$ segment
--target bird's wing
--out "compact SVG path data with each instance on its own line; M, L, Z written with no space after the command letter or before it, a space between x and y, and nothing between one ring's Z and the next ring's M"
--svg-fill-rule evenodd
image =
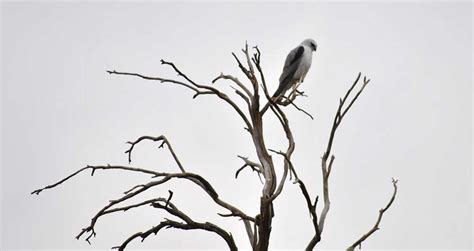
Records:
M290 75L293 75L297 69L303 57L304 52L304 48L303 46L299 46L290 51L285 61L285 64L281 75L279 79L280 83L281 82Z
M281 75L279 79L279 86L275 93L274 93L273 97L277 97L285 92L289 89L293 79L293 76L298 69L299 66L303 57L304 52L304 48L303 46L299 46L290 51L285 61L285 64Z

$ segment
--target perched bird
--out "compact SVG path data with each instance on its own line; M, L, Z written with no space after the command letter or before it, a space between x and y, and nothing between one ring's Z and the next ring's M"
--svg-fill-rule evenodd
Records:
M279 86L272 97L273 102L278 102L285 93L291 88L293 88L293 92L296 92L297 87L303 82L306 75L311 65L312 59L312 54L317 48L316 42L312 39L306 39L298 46L289 52L286 58L282 73L279 79ZM268 102L261 111L263 113L269 108L270 102Z
M306 75L311 65L312 61L312 54L317 48L316 42L312 39L305 39L301 44L292 50L291 50L286 59L284 64L283 71L279 79L279 86L275 93L274 92L273 98L278 98L282 96L292 87L296 90L296 87L303 82Z

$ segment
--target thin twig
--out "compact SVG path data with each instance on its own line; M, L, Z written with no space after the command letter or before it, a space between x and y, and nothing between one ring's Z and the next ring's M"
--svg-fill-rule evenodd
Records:
M273 201L274 200L280 195L283 189L288 173L289 166L285 163L289 162L286 160L288 159L287 154L281 151L277 151L270 149L269 149L270 151L281 155L285 157L284 171L283 172L281 179L277 188L275 192L270 199L271 200Z
M351 251L358 246L360 246L363 241L364 241L371 235L376 231L379 230L379 225L383 216L383 215L390 207L393 203L395 199L397 192L397 188L398 190L397 183L399 181L392 178L393 190L394 188L393 193L387 205L383 208L379 210L379 214L376 222L374 226L365 234L359 239L352 244L352 245L347 248L348 251Z
M119 246L113 248L121 251L125 249L130 242L137 238L141 238L142 243L150 234L154 233L156 235L161 229L166 228L173 228L185 230L191 230L195 229L204 230L215 233L225 240L230 250L234 251L238 250L231 233L229 233L215 224L207 222L203 223L197 222L193 220L187 215L183 212L178 209L175 205L171 203L167 200L165 205L161 204L164 199L157 200L152 203L153 207L164 210L172 215L178 217L185 222L178 222L170 219L166 219L156 226L151 228L144 232L139 232L134 234L128 238Z
M125 195L117 199L111 201L105 206L92 218L91 223L88 227L82 229L80 233L75 237L78 239L85 233L90 232L90 236L86 237L86 241L90 243L90 238L96 235L94 228L97 220L116 204L123 202L145 191L150 188L163 184L172 179L186 179L195 183L205 191L212 199L215 203L231 212L235 216L239 217L244 220L255 222L254 218L247 215L237 208L219 198L219 196L209 182L201 176L193 173L161 173L139 168L116 166L88 166L79 170L58 182L40 189L33 191L32 194L39 194L42 190L53 188L81 172L88 169L92 169L93 172L97 169L102 169L109 170L118 169L139 172L150 174L154 174L154 177L160 177L160 180L147 183L140 186L136 186L132 189L128 190Z
M122 166L112 166L108 165L106 166L87 166L78 170L70 175L53 184L45 186L46 187L39 189L35 190L30 194L35 194L39 195L42 191L53 188L59 185L73 177L84 171L88 169L92 169L91 175L92 177L95 172L95 170L101 169L102 170L124 170L128 171L137 172L153 175L157 175L160 173L158 172L157 172L145 169L132 167Z
M180 81L158 77L151 77L136 73L125 72L121 72L113 70L112 71L108 70L107 69L107 73L111 74L120 75L126 75L139 77L146 80L151 80L158 81L162 83L171 83L183 86L194 91L196 93L193 95L193 99L199 96L200 95L211 94L215 94L211 91L202 91L197 88L193 86Z
M221 73L220 75L213 80L212 79L212 83L214 83L219 80L221 79L230 80L236 84L246 93L249 98L252 98L253 95L251 93L239 79L231 75L229 75Z
M260 176L262 172L262 168L261 164L254 162L248 159L248 157L244 157L239 155L236 156L238 157L244 161L244 165L236 171L235 176L236 180L237 179L240 172L246 167L249 167L253 170L251 171L257 172L257 174L261 182L262 182L261 176Z
M310 113L296 105L294 102L294 101L287 99L289 100L289 104L290 104L294 107L299 111L302 112L313 120L314 120L314 118Z
M251 124L246 115L242 111L226 94L211 86L199 84L190 79L190 78L178 69L174 63L163 60L160 60L162 64L171 66L177 74L187 80L189 84L183 82L171 79L166 79L158 77L150 77L142 75L137 73L119 72L115 71L106 71L110 74L125 75L136 76L148 80L156 80L162 82L167 82L176 84L184 86L196 92L196 94L192 97L195 98L202 94L214 94L227 103L236 111L243 120L246 125L250 130Z
M132 152L136 144L137 144L144 140L150 140L156 142L162 141L162 142L158 148L162 148L165 143L168 146L169 150L182 173L186 172L183 166L179 160L177 156L167 138L163 135L157 137L147 136L143 136L132 142L130 141L126 142L131 145L129 149L124 152L128 154L128 160L130 164L131 160Z
M343 99L340 99L339 105L334 118L326 150L323 155L321 163L321 167L323 179L323 188L324 206L320 215L319 220L319 228L322 233L325 221L330 208L329 187L329 176L332 166L334 159L334 155L331 156L330 163L327 162L331 154L331 150L333 145L334 139L336 132L344 117L358 98L370 80L365 77L362 85L360 89L354 97L350 101L349 105L345 109L344 106L348 98L355 87L359 82L362 73L359 73L353 84L351 86L346 93Z

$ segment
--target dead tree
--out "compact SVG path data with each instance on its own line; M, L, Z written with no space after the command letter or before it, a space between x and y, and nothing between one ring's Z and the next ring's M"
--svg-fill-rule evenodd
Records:
M39 194L43 191L57 186L86 170L90 170L92 176L96 170L120 170L151 175L151 181L137 185L125 191L123 196L109 201L91 220L90 224L79 232L77 239L85 236L85 240L90 243L90 239L96 235L95 228L98 219L106 215L144 206L148 206L165 211L176 219L165 219L152 228L133 234L115 249L124 250L129 243L137 239L143 240L151 234L157 234L161 229L173 228L187 230L205 230L219 235L226 243L230 250L237 250L237 246L230 232L210 222L196 222L172 202L173 191L169 191L168 196L147 200L136 204L120 205L147 190L161 185L173 179L187 180L203 190L217 205L227 210L228 214L218 214L223 217L236 217L242 221L252 249L260 251L268 250L274 214L273 203L283 191L286 180L291 179L298 185L305 200L315 233L306 246L305 250L312 250L321 240L330 205L329 180L335 158L331 151L337 131L343 120L370 80L359 73L355 80L339 103L331 128L328 142L321 160L323 209L318 213L317 206L319 197L310 194L302 178L298 176L297 169L292 162L292 155L295 149L295 144L288 117L282 108L290 104L312 118L312 116L294 103L295 97L305 95L295 89L288 98L280 100L277 105L270 97L262 68L260 51L256 46L251 54L247 44L243 50L244 60L240 60L236 54L232 54L238 66L248 80L247 84L233 76L222 73L209 84L197 83L181 71L174 63L162 60L161 64L171 67L181 79L171 79L159 77L152 77L136 73L115 71L106 71L112 75L122 75L138 77L143 79L182 86L194 92L193 99L203 95L215 96L231 107L242 120L246 131L251 137L258 160L253 161L241 156L244 165L236 171L235 178L245 168L250 168L257 173L259 177L263 176L263 186L260 198L260 212L250 214L227 202L221 197L206 178L185 169L171 145L165 136L143 136L134 141L126 142L131 146L126 152L130 165L134 147L142 141L154 141L162 148L167 147L180 171L173 173L167 173L130 166L103 165L99 166L87 166L57 182L32 192L32 194ZM269 102L270 113L278 119L288 143L286 150L273 150L266 147L263 127L265 110L261 104L261 94L265 104ZM387 206L379 211L379 215L373 228L347 248L351 250L358 246L377 230L383 215L395 199L397 188L397 181L392 179L394 191ZM220 80L227 80L235 92L245 103L247 107L241 107L228 95L213 85ZM281 165L276 165L273 156L280 156ZM278 179L275 170L282 167L282 176ZM358 88L357 92L353 93Z

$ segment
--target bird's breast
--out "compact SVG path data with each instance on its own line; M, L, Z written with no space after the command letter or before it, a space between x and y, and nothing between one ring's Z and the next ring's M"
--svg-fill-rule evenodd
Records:
M298 79L304 76L308 71L311 66L312 58L312 53L306 47L302 58L297 70L295 73L295 79Z

